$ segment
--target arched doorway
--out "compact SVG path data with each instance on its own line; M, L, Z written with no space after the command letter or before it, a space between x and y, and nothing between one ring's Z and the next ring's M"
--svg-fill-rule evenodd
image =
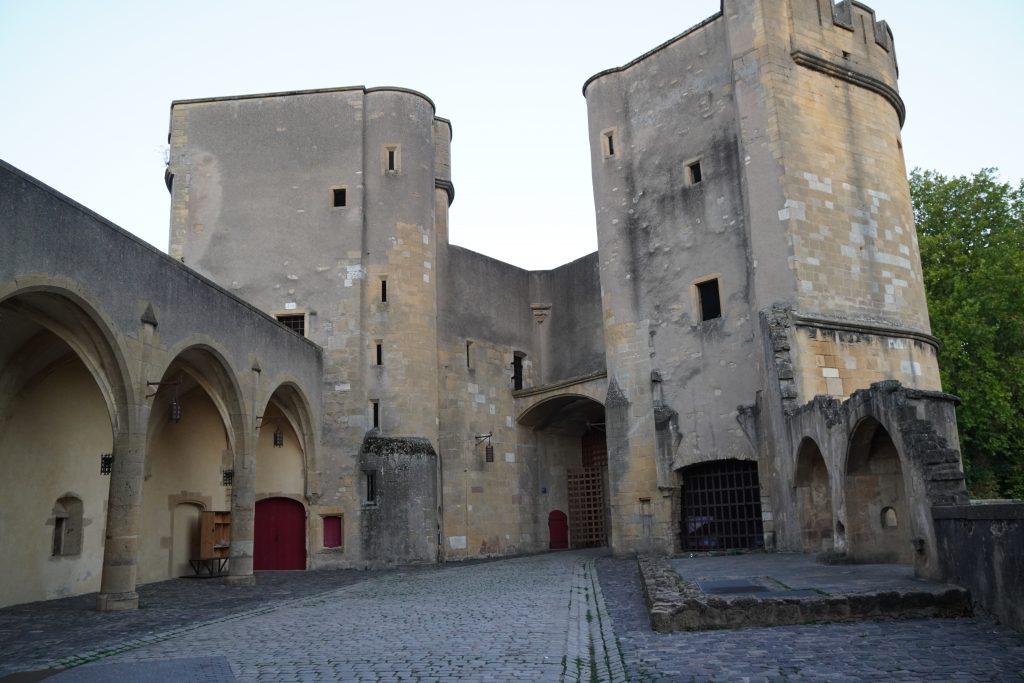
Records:
M764 538L757 462L729 459L703 463L684 468L679 471L682 483L681 545L684 550L756 549L764 546Z
M851 440L847 461L845 486L846 526L848 555L858 562L910 563L914 561L909 517L900 455L888 431L875 418L867 418L858 425Z
M170 564L169 575L175 577L190 576L193 572L190 560L199 559L200 527L200 517L202 510L202 506L196 503L180 503L175 506L172 515Z
M566 514L559 510L554 510L548 515L549 539L549 549L567 549L569 546L569 536L568 519Z
M305 536L306 520L305 510L302 504L292 499L280 497L271 497L256 502L255 509L255 525L253 558L254 570L304 570L306 566L306 540Z
M567 509L568 546L574 548L608 546L610 527L607 449L604 428L604 406L587 396L566 393L543 401L533 406L518 418L519 424L532 429L536 438L538 486L542 493L540 504L544 506L538 518L552 520L552 513L564 514ZM553 527L549 526L544 535L549 538L549 545L554 548Z
M798 448L795 481L796 502L799 519L802 549L806 552L825 552L833 549L833 511L831 491L827 466L817 444L811 438L805 438Z

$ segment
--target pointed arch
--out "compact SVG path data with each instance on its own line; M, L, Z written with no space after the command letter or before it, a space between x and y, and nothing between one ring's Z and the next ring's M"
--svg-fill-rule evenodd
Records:
M57 338L75 353L93 377L107 406L114 434L127 431L127 408L131 399L131 382L124 355L109 317L74 291L54 285L37 285L13 291L0 299L0 322L5 332L4 341L0 343L0 366L12 367L15 372L5 372L0 380L0 421L6 412L10 400L33 376L32 370L40 370L40 352L54 354L56 350L52 342L38 333L45 331Z
M903 458L889 430L875 416L869 415L859 420L851 432L845 463L844 481L847 543L849 556L859 562L910 563L914 561L911 527Z
M797 448L794 484L802 547L805 552L823 552L831 550L834 546L833 515L833 500L829 473L826 462L816 441L810 437L804 437Z
M111 480L100 470L103 459L117 450L116 445L129 433L131 382L118 338L108 317L78 294L57 285L39 284L10 291L0 297L0 438L0 462L8 483L0 486L0 533L7 541L9 571L0 594L0 605L99 590L105 547L103 531L109 524L107 500L111 498Z
M304 467L307 474L306 494L309 495L312 484L309 480L308 473L319 471L316 435L317 431L309 398L297 382L292 379L287 379L278 383L265 400L262 409L257 415L266 416L272 405L277 408L296 436L303 455Z

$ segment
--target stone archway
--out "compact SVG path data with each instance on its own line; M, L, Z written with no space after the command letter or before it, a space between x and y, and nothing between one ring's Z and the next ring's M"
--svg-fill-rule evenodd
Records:
M608 546L610 533L608 462L604 426L604 408L602 404L586 395L567 393L549 397L530 406L519 418L519 424L532 429L537 443L538 461L537 466L542 494L537 519L547 520L554 511L568 511L569 546L573 548ZM539 538L548 537L548 546L553 541L549 527L538 531Z
M204 346L191 346L176 355L163 372L158 386L154 387L147 436L147 453L143 490L139 568L139 583L175 578L183 568L182 561L200 557L180 558L175 554L184 550L177 545L185 542L176 533L176 515L185 514L177 508L181 502L201 501L207 511L227 511L232 509L237 431L234 424L241 412L239 395L233 373L219 354Z
M816 553L831 551L834 546L832 497L828 469L817 443L812 438L804 438L797 451L797 461L794 485L802 549L806 552Z
M845 490L847 552L851 559L860 562L910 563L914 561L907 497L900 454L889 433L876 419L869 417L861 421L853 431L846 463Z
M4 540L6 573L0 588L0 606L96 591L101 588L111 473L119 436L127 429L125 374L120 352L104 318L73 293L53 288L36 288L15 293L0 302L0 444L0 469L5 473L0 485L0 535Z

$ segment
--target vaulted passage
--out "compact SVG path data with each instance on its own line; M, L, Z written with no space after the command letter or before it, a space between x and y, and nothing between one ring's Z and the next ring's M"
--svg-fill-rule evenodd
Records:
M0 538L3 544L3 577L0 581L0 606L91 592L100 588L114 436L111 397L116 368L104 358L99 328L92 325L86 313L72 302L56 294L33 292L0 303L0 471Z
M519 418L519 423L534 430L537 440L538 459L536 466L537 485L541 493L538 518L547 522L544 529L537 532L547 541L544 546L554 549L567 547L576 548L608 546L610 530L607 448L604 427L604 406L587 396L571 394L557 396L537 404Z
M764 547L764 539L757 463L737 460L721 460L691 466L681 470L683 507L680 533L683 550L751 549Z

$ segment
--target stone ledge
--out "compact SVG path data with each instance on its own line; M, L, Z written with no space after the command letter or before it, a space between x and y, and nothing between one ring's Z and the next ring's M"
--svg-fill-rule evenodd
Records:
M919 591L824 595L820 597L761 597L741 596L729 598L706 595L693 583L679 577L664 559L640 554L637 559L652 629L659 632L712 630L850 621L885 618L955 617L972 615L970 593L963 588L952 588L937 592Z
M1024 501L1018 500L994 500L992 501L973 501L969 504L961 505L933 506L932 511L934 520L1015 520L1024 519Z

